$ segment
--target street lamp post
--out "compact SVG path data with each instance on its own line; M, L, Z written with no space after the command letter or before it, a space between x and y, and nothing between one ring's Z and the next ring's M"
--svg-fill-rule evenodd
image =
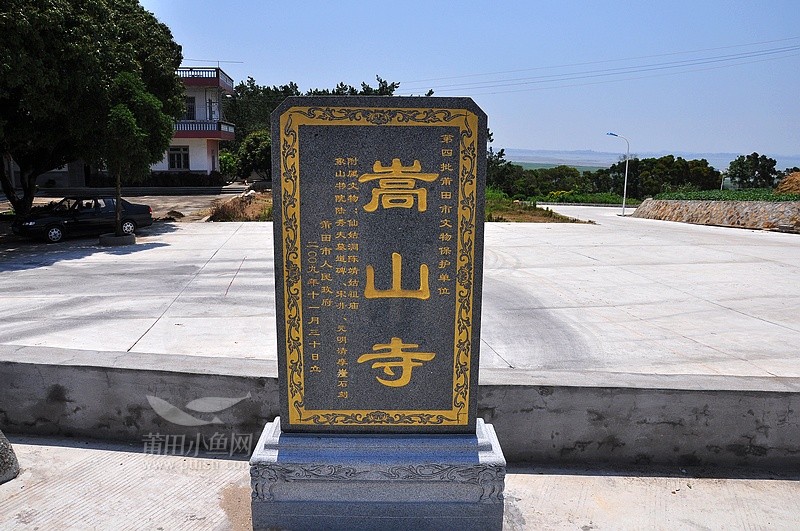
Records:
M629 156L630 152L630 147L629 140L625 137L621 135L617 134L613 132L608 132L607 135L616 137L621 138L626 141L627 148L626 155L626 159L624 182L623 195L622 212L622 216L625 217L626 199L627 191L628 169Z

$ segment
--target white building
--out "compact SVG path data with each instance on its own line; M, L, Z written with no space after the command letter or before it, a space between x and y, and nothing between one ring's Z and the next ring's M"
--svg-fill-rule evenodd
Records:
M155 172L181 172L208 173L219 170L219 148L220 142L234 139L234 125L224 120L222 113L222 99L233 92L233 80L218 67L181 67L175 72L183 81L186 91L186 109L183 117L175 123L175 133L163 160L150 168ZM48 188L85 187L90 168L79 160L41 175L37 180L38 187ZM19 169L15 163L4 159L2 163L7 166L6 171L11 175L15 188L21 187Z
M222 99L233 92L233 79L217 67L181 67L176 72L186 87L186 108L183 118L175 123L175 133L164 159L151 167L152 171L187 171L208 173L219 170L219 142L234 139L234 125L225 121L222 112Z

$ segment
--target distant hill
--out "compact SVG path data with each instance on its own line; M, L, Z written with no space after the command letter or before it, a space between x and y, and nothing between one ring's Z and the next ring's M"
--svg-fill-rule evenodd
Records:
M562 164L551 163L529 162L514 160L512 163L520 166L527 170L529 169L552 168ZM607 169L611 164L607 164L600 166L587 166L569 163L571 164L563 164L574 168L581 172L587 171L594 172L600 169Z
M588 150L565 151L507 148L505 151L506 159L518 163L528 163L541 165L540 167L556 165L596 168L600 167L607 168L620 160L624 160L624 152L600 152ZM719 170L726 170L730 162L745 153L707 153L673 152L661 151L663 152L634 152L630 154L639 158L657 158L668 155L680 156L687 160L698 159L706 159L715 168ZM800 155L779 155L765 154L777 161L776 169L781 170L790 167L800 167Z

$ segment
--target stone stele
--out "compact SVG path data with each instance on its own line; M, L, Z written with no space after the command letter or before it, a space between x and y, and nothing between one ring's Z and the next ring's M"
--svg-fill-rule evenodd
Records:
M487 121L484 112L469 98L380 97L290 97L272 113L277 338L281 416L265 428L251 460L253 527L257 529L428 529L502 529L505 461L493 428L477 418Z

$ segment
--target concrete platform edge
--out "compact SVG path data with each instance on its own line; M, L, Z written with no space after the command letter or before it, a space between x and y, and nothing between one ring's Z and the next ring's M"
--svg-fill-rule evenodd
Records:
M730 378L659 376L648 377L607 373L540 373L520 375L518 370L484 370L479 391L478 415L493 425L509 463L574 463L631 465L660 464L774 467L800 470L800 396L795 378L768 379L744 378L738 390ZM10 434L49 435L146 443L153 434L208 438L221 434L250 434L255 443L264 425L278 415L278 384L269 363L262 361L148 354L114 353L0 346L0 369L5 383L0 390L0 429ZM196 414L197 426L178 425L161 416L153 409L153 397L182 410L193 400L203 397L240 398L235 405L216 414Z

